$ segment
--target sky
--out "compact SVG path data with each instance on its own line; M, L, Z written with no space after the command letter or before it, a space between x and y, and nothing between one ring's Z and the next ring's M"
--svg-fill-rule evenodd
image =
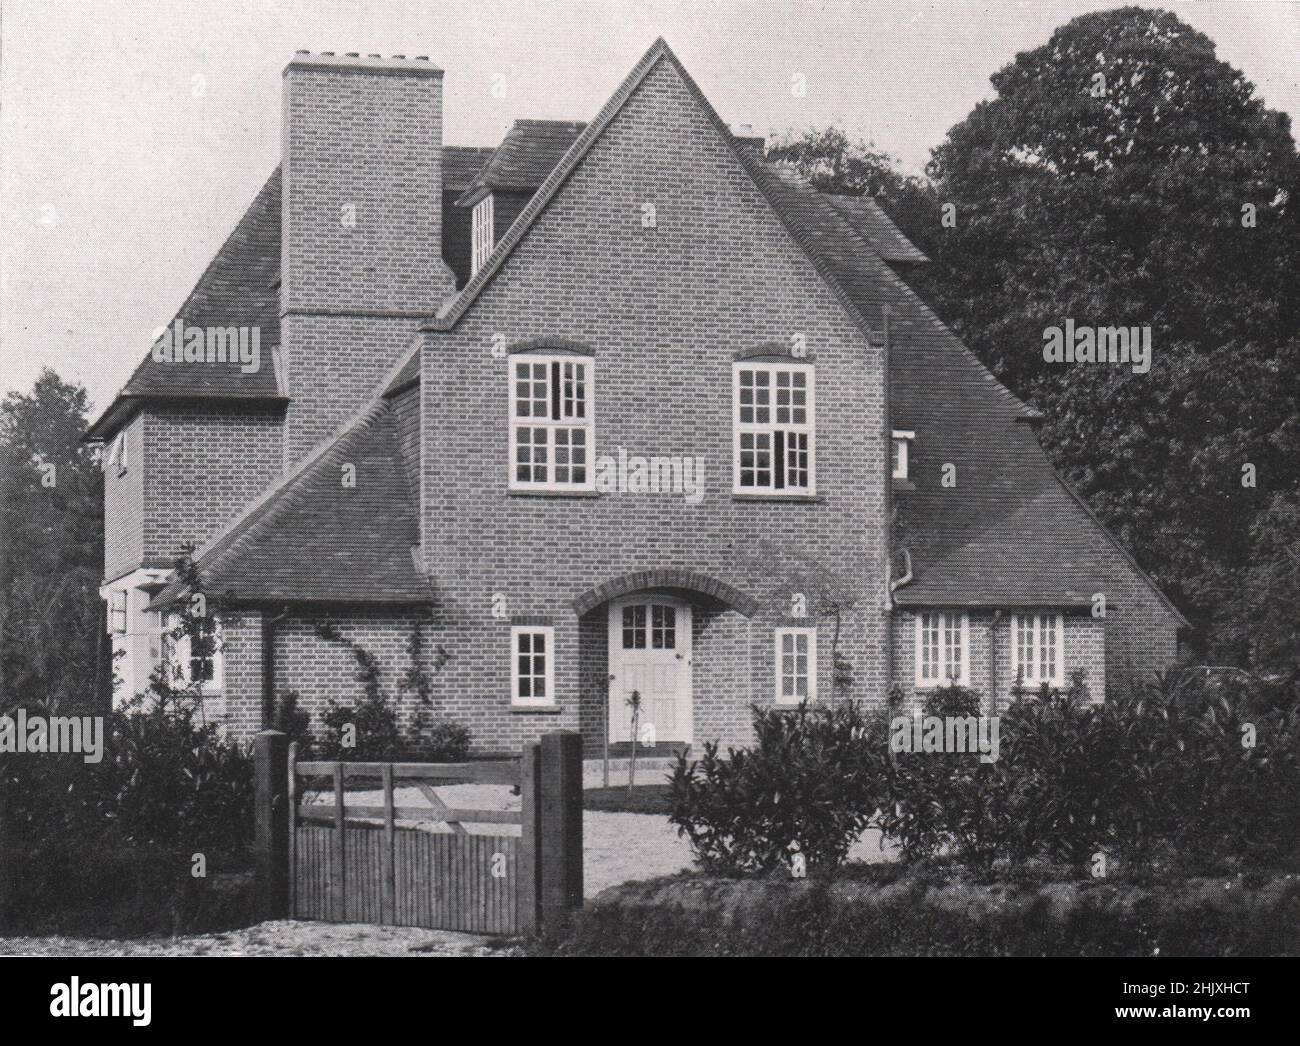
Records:
M495 146L516 117L590 119L657 36L664 36L726 121L761 134L835 124L899 157L907 171L920 173L932 147L982 99L992 97L989 76L1076 15L1121 5L1063 0L856 0L723 0L691 3L674 0L459 0L1 0L0 5L0 393L28 389L45 365L88 388L94 415L110 402L149 347L153 331L169 321L278 161L281 71L296 50L428 55L444 71L444 143ZM1285 111L1300 127L1300 1L1198 0L1160 4L1215 41L1219 57L1242 70L1269 107ZM807 80L803 98L789 89L795 73Z

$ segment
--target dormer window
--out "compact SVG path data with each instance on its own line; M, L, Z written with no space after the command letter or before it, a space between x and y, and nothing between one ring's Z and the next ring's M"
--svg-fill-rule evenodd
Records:
M472 213L472 273L476 273L486 262L494 247L494 210L493 197L490 193L474 206Z
M916 434L910 430L892 430L892 479L908 479L908 474L910 443Z

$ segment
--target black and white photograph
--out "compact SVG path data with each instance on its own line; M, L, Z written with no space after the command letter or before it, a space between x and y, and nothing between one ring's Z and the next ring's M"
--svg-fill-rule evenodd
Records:
M1104 1027L1164 1020L1241 1026L1273 1010L1259 977L1300 944L1300 2L1019 0L370 0L3 0L0 40L0 955L30 974L32 1013L159 1027L180 994L148 960L203 956L196 978L252 988L269 975L255 957L326 958L273 966L329 994L335 969L363 990L378 957L556 960L587 957L859 957L874 977L1056 980L1054 1019ZM417 992L430 967L386 968Z

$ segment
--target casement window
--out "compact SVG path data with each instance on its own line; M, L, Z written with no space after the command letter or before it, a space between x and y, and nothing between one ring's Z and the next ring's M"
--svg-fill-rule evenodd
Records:
M911 441L914 437L914 432L906 430L892 430L892 466L891 473L893 479L908 479L910 448Z
M511 388L511 490L594 490L593 446L594 442L594 360L571 356L515 355L510 358Z
M489 194L473 207L472 214L472 273L476 273L486 262L494 247L494 208L493 197Z
M220 623L215 617L211 619L212 639L211 644L200 644L209 648L195 650L191 637L186 634L176 638L175 633L181 622L177 614L168 614L161 637L162 659L170 670L172 679L182 684L199 683L205 691L219 690L222 682Z
M966 686L969 680L969 623L967 614L954 611L924 611L917 614L915 620L915 686L920 687L935 687L955 684Z
M514 626L511 631L512 666L511 671L511 686L512 704L519 706L554 705L553 675L554 671L553 651L554 635L552 627Z
M123 634L127 633L128 593L124 590L114 590L110 592L109 607L109 614L110 632L117 634Z
M1011 623L1012 679L1018 679L1025 685L1035 689L1044 682L1056 688L1064 685L1063 620L1061 614L1034 612L1012 614Z
M734 410L733 493L810 494L815 492L814 402L814 369L808 364L760 363L745 361L733 365Z
M797 704L803 701L814 701L816 697L816 628L799 627L778 629L775 634L776 698L777 704Z

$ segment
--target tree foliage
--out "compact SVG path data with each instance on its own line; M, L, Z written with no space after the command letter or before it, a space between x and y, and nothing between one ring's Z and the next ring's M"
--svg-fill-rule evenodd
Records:
M9 393L0 404L0 710L21 704L69 710L86 709L96 704L96 672L103 629L98 589L103 563L103 478L92 450L79 442L87 426L87 394L81 386L64 382L49 368L41 373L30 393Z
M992 76L995 97L981 103L932 152L927 184L878 172L870 180L883 206L934 263L908 279L1003 382L1046 414L1041 437L1052 460L1196 624L1210 656L1243 665L1295 664L1295 603L1278 605L1295 565L1284 554L1300 545L1293 507L1300 485L1300 164L1287 115L1269 110L1240 71L1217 59L1213 42L1166 11L1129 7L1078 17ZM1151 327L1154 360L1148 374L1120 365L1045 363L1043 332L1069 318L1081 326ZM869 180L856 172L882 155L835 132L814 131L784 153L827 191L860 193ZM1242 587L1267 579L1269 597L1244 598ZM1240 616L1268 608L1268 617L1252 622ZM951 205L956 225L941 222L944 205ZM846 153L839 161L821 154L837 147Z

